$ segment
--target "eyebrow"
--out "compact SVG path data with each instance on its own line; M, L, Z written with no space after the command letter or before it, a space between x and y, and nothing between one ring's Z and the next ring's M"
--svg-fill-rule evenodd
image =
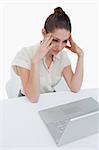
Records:
M53 39L60 40L60 39L56 37L52 37L55 38ZM68 40L70 39L66 39L64 40L62 41L64 42Z

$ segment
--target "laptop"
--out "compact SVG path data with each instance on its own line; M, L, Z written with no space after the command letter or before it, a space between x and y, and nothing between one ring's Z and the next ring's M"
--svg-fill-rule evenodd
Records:
M91 97L86 97L88 98L81 99L74 102L69 103L57 106L39 111L40 116L41 118L44 122L53 138L57 146L61 146L61 145L69 143L85 137L89 136L98 132L99 130L98 126L99 122L99 104L96 100Z

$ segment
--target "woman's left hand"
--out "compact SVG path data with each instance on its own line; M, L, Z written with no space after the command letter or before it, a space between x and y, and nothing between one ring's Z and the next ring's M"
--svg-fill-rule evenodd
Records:
M70 45L71 46L66 45L66 48L75 53L79 56L83 56L84 53L83 52L81 48L79 47L78 46L73 40L71 35L69 39Z

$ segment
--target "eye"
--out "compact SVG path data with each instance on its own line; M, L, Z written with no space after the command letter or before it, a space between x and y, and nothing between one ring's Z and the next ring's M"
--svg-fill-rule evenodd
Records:
M66 40L64 41L63 42L63 43L67 43L67 40Z
M57 39L53 39L54 42L58 42L58 40Z

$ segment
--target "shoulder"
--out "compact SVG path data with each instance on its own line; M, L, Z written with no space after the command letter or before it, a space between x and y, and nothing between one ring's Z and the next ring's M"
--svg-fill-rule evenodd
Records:
M12 62L12 66L16 67L17 66L22 67L29 70L31 69L31 64L32 58L36 50L39 45L38 43L32 46L27 47L23 47L16 55Z
M67 53L67 52L64 48L61 53L62 56L65 57L63 56L68 56Z
M67 66L71 64L69 57L66 50L64 48L60 53L58 57L59 57L60 60L63 67Z
M23 55L28 56L31 58L40 44L41 43L37 43L34 45L25 47L21 48L21 49L18 53L19 55Z
M57 58L59 58L62 62L62 60L67 58L68 60L69 58L67 52L64 48L57 56Z

